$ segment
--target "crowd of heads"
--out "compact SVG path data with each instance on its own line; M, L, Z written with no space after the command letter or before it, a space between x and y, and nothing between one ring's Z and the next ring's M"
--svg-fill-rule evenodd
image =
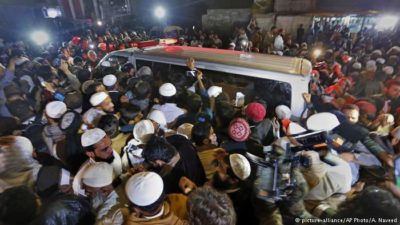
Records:
M291 48L292 39L284 40L285 32L274 27L263 37L253 18L246 30L251 33L253 51L287 55L301 55L311 60L314 68L310 77L310 93L302 93L307 106L300 117L293 115L289 105L282 104L270 109L268 103L257 98L248 100L241 106L234 104L226 90L215 84L195 66L195 59L189 58L187 62L188 71L196 70L195 76L190 78L180 73L171 73L146 66L136 68L133 62L104 61L99 65L100 57L115 46L130 47L134 34L114 35L107 33L101 38L89 31L86 38L75 37L66 45L57 49L57 44L50 45L41 55L31 55L28 46L22 43L5 43L1 48L0 88L0 223L9 225L40 224L206 224L215 225L252 224L294 224L297 218L307 219L326 218L372 218L375 225L382 218L398 224L400 189L396 186L395 159L400 152L400 58L399 36L365 29L348 45L348 28L339 26L332 28L313 28L320 36L331 33L332 37L325 39L319 37L311 42L325 50L315 58L301 37ZM192 39L190 45L205 47L221 47L222 43L216 34L211 33ZM249 42L245 29L238 28L232 46L234 50L238 43ZM89 47L95 39L102 39L97 49ZM292 148L293 157L288 155Z

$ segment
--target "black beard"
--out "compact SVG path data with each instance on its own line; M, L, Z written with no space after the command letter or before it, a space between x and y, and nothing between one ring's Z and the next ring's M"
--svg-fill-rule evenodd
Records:
M109 158L105 159L100 158L96 156L95 159L96 162L105 162L109 164L113 164L112 163L115 157L114 157L112 154Z

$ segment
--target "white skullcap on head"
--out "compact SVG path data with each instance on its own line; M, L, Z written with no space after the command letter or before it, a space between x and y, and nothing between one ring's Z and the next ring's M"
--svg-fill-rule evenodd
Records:
M229 45L229 46L234 47L236 47L236 44L233 42L232 41Z
M239 154L232 154L229 156L229 160L231 168L234 174L242 181L247 179L250 175L251 171L251 167L249 162L243 155Z
M386 66L381 70L387 75L393 75L394 71L393 67L391 66Z
M150 120L142 120L135 124L133 131L134 138L138 141L143 144L147 143L155 132L153 124Z
M308 118L306 123L309 130L316 131L328 131L332 130L338 126L340 125L340 123L338 119L334 114L326 112L322 112L324 113L319 113L315 114Z
M167 97L171 97L175 95L176 94L176 90L175 86L171 83L165 83L161 85L159 89L159 94L162 96Z
M191 140L191 137L192 129L194 125L189 123L185 123L181 125L177 128L177 134L183 135L188 138L187 139Z
M150 67L146 66L142 66L136 73L136 74L138 77L143 76L152 76L153 74L153 73Z
M353 64L352 67L353 69L360 70L362 68L362 64L358 62L357 62Z
M91 146L97 143L105 137L106 135L105 131L99 128L96 128L88 130L82 134L81 139L81 143L83 147L86 147Z
M376 61L372 60L369 60L366 64L366 70L369 71L376 71L377 67L376 65Z
M148 114L147 119L152 120L157 123L163 128L166 128L167 124L167 121L165 116L163 112L159 110L153 110Z
M103 61L101 64L102 67L111 67L111 63L108 61Z
M95 162L97 163L90 164L84 171L82 175L82 183L86 185L91 187L98 188L104 187L112 184L113 180L113 167L109 164L105 162Z
M378 58L377 57L376 62L380 64L384 64L386 60L383 58Z
M108 96L109 97L107 93L105 92L96 92L98 93L94 93L90 98L90 101L91 105L95 107L99 105L105 100L106 100Z
M52 101L47 104L45 110L47 116L53 119L57 119L61 118L63 114L67 111L67 107L65 103L60 101Z
M157 173L151 172L140 172L130 177L126 184L125 189L126 194L129 200L134 204L138 206L148 206L154 203L162 196L164 187L163 181L161 177Z
M18 58L15 62L16 65L18 66L23 64L24 63L29 61L29 59L25 57L22 57Z
M295 135L303 133L307 131L307 130L297 123L293 122L289 122L291 123L289 124L288 129L291 135Z
M222 87L216 86L211 86L208 90L207 92L209 96L209 97L213 97L215 98L222 93L223 90Z
M285 105L280 105L275 108L275 112L278 118L282 120L283 119L290 119L291 117L292 112L291 112L290 108Z
M382 51L378 49L377 49L373 51L372 54L376 54L381 56L382 55Z
M386 54L389 55L395 55L400 53L400 47L398 46L394 46L388 50Z
M102 80L103 84L108 87L110 87L114 86L117 82L117 77L115 75L111 74L104 76Z

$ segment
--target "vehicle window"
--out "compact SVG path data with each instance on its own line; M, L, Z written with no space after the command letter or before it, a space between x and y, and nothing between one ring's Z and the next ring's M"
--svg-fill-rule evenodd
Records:
M269 110L266 110L270 115L274 113L274 108L281 104L291 106L291 86L289 83L266 79L245 76L237 74L208 70L202 70L205 78L205 84L207 88L212 85L221 86L228 95L233 104L236 98L236 93L240 92L244 94L246 103L256 100L266 103ZM188 70L186 66L173 65L162 63L153 62L152 67L153 73L157 79L166 81L169 74L178 73L183 74L187 79L189 84L194 82L196 80L186 71Z
M128 60L128 58L126 57L121 56L117 56L113 55L115 56L109 56L107 59L107 61L109 61L116 64L120 65L124 65Z
M265 102L270 110L268 110L269 113L273 113L275 107L281 104L291 106L291 87L289 83L282 82L273 80L251 77L235 74L207 70L203 70L203 73L207 80L214 85L223 87L224 93L225 91L233 102L236 98L236 93L239 92L243 93L245 96L246 103L256 100Z
M165 63L161 63L155 62L153 64L153 69L152 67L153 73L154 75L157 80L161 80L166 81L167 79L167 77L170 72L170 65Z
M138 70L139 69L144 66L148 66L148 67L152 68L152 62L150 61L140 60L136 60L136 65Z

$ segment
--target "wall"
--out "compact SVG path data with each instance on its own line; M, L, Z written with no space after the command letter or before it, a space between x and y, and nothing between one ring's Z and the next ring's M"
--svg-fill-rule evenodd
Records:
M281 13L293 13L306 12L314 10L316 6L316 1L318 0L275 0L274 8L274 12Z
M263 32L268 31L269 31L274 24L275 14L271 13L269 14L255 14L254 17L256 18L257 26L260 27Z
M233 25L238 23L247 25L250 19L251 15L251 9L209 9L206 14L202 16L202 23L203 29L210 30L208 29L213 29L217 30L222 33L231 31Z
M297 29L301 23L302 24L306 31L307 29L312 23L312 16L277 16L276 22L276 26L279 28L284 28L286 32L292 34L292 38L296 38L297 33Z
M218 31L218 33L228 33L232 31L234 24L239 23L246 26L250 20L252 14L249 9L211 9L207 10L207 14L202 16L202 23L203 29L208 30L212 29ZM306 30L312 22L312 16L300 16L292 15L294 16L278 15L271 13L269 14L257 14L253 15L256 19L258 27L259 27L264 31L268 31L271 27L275 25L279 28L283 28L295 38L297 29L300 24L304 24L303 25ZM274 22L276 19L276 25Z

